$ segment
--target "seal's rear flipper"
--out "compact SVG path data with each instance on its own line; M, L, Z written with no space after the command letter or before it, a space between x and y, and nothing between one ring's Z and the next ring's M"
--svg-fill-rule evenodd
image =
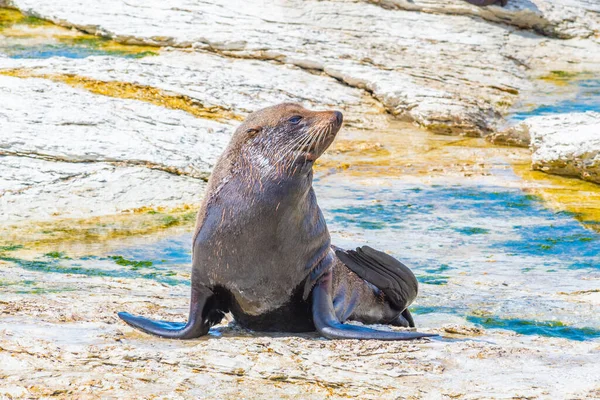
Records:
M129 325L144 332L165 338L182 339L193 339L207 334L209 327L219 321L215 321L220 314L221 318L223 314L206 306L210 303L209 299L213 295L211 291L206 288L192 288L192 292L189 319L187 323L177 322L172 322L153 320L123 312L119 312L118 316Z
M315 326L318 332L329 339L360 339L364 340L368 339L377 340L408 340L435 336L439 335L414 332L381 331L365 327L344 324L340 322L336 316L331 295L332 291L332 275L330 271L321 277L312 292L312 313Z
M416 278L409 268L393 257L383 252L374 249L368 246L364 246L355 250L344 251L340 249L336 249L336 256L351 270L361 278L379 288L386 296L393 305L399 310L405 310L407 306L411 304L417 296L418 292L418 283ZM410 320L413 320L409 313Z

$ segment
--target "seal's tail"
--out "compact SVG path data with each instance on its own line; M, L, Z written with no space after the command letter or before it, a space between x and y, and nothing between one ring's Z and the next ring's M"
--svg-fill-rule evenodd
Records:
M135 316L126 312L119 312L118 316L129 325L144 332L165 338L178 339L193 339L207 334L209 329L222 314L216 310L212 310L209 305L212 292L206 288L196 289L192 288L192 292L189 318L187 323L153 320L139 316Z

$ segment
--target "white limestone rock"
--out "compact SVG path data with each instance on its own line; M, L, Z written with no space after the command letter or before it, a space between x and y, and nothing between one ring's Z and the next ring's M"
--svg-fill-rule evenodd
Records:
M167 109L139 101L119 99L95 95L80 89L42 79L22 79L0 75L0 155L15 155L66 162L108 162L147 167L198 178L207 178L214 164L229 140L233 127L229 124L196 118L183 111Z
M164 206L171 207L198 202L205 186L206 178L229 139L232 128L229 124L196 118L185 112L166 109L143 102L100 96L62 84L40 79L22 79L0 75L0 187L0 220L8 221L28 219L45 220L57 217L87 217L117 213L124 210L145 206Z
M600 32L600 2L593 0L509 0L505 8L499 5L480 7L468 3L464 0L370 0L371 2L387 8L443 14L476 16L492 22L501 23L534 30L548 36L566 39L580 37L585 38L590 37Z
M185 112L156 106L145 102L98 95L47 79L0 76L0 162L2 173L0 184L0 214L6 221L30 218L41 220L53 217L80 217L108 214L143 206L173 206L197 202L204 183L238 123L234 120L221 122L195 117ZM0 59L0 69L28 68L40 74L72 74L108 81L123 81L160 88L169 93L182 94L199 101L208 107L217 105L243 115L267 105L287 101L301 102L312 107L336 107L355 114L354 124L365 125L384 118L379 108L363 91L340 84L330 77L312 74L292 66L277 66L267 62L226 58L207 53L168 51L158 56L137 60L109 57L92 57L78 60L55 58L44 60Z
M320 70L352 86L363 88L372 93L391 113L441 132L456 131L477 135L489 132L500 117L493 105L530 87L524 68L503 54L507 37L515 30L463 16L452 16L387 10L373 4L345 1L290 1L265 6L261 0L241 1L193 2L178 0L167 3L158 0L126 3L115 0L100 3L87 0L13 0L12 4L27 14L36 15L62 25L113 38L122 43L160 45L201 49L234 57L273 60L311 70Z
M39 221L51 220L55 218L88 218L96 216L109 215L141 207L175 207L184 204L197 204L201 199L206 183L202 180L138 166L128 166L112 165L104 162L90 163L79 163L61 162L10 156L0 156L0 169L2 176L0 183L0 220L4 223L24 220Z
M481 135L491 132L501 118L497 105L509 103L535 90L529 78L531 70L541 74L551 69L600 70L600 44L592 34L597 15L594 5L587 0L514 0L506 11L498 11L498 7L477 8L453 1L449 4L483 13L489 10L527 15L535 5L551 27L554 23L545 10L552 10L561 21L575 21L573 37L590 37L566 42L534 34L509 25L492 23L466 15L448 15L385 9L375 4L347 0L309 1L291 0L266 6L261 0L224 0L212 2L192 2L185 0L136 2L76 0L11 0L10 4L26 13L44 18L61 25L112 38L122 43L145 44L201 49L233 57L272 60L313 70L320 70L352 86L363 88L379 100L388 111L402 119L414 121L439 133L459 133ZM446 6L447 1L427 0L438 7ZM568 7L575 13L572 18L565 14ZM425 4L426 0L417 0L416 5ZM561 32L567 32L568 28L556 27Z
M343 110L353 124L364 126L374 123L372 118L362 122L369 115L381 114L382 108L362 90L341 84L336 79L320 74L314 74L291 65L278 65L272 62L224 57L219 55L202 51L185 51L164 49L159 55L141 59L101 56L88 57L83 59L70 59L59 57L47 59L0 59L0 70L21 69L26 68L38 75L75 75L106 82L111 81L124 82L161 89L169 93L186 96L208 108L216 106L242 116L261 108L283 102L300 102L311 108L333 108Z
M555 174L577 177L600 184L600 113L592 112L582 113L558 114L558 115L534 117L528 119L522 124L526 125L531 135L532 163L533 169Z
M58 24L113 38L120 42L196 48L236 57L273 60L309 69L320 70L350 85L366 89L392 113L403 119L412 120L439 133L462 133L480 135L492 131L501 116L495 109L498 102L511 102L517 95L534 90L526 72L530 68L542 69L563 67L600 69L600 44L593 39L562 42L520 31L516 28L459 15L453 16L385 9L374 4L350 1L307 1L292 0L267 6L260 0L241 1L192 2L179 0L167 3L158 0L125 3L115 0L100 3L89 0L12 0L11 4L27 13L48 19ZM586 6L583 0L572 0L574 10L585 14L574 17L583 26L592 26L596 20L593 6ZM565 0L534 0L540 4L562 12ZM525 9L514 13L528 13L533 0L515 0L511 6ZM478 10L470 5L460 4L470 10ZM447 3L430 0L431 4Z

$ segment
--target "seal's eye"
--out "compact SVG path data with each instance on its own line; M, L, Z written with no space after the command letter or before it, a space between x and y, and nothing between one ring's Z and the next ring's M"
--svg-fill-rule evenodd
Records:
M255 136L261 130L258 128L251 128L246 130L246 133L251 136Z
M301 116L295 115L297 116L293 116L287 121L294 125L296 125L302 120L302 116Z

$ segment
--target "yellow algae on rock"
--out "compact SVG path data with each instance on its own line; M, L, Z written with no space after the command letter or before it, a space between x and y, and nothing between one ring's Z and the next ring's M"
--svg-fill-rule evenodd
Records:
M196 100L188 96L168 92L154 87L127 82L111 81L104 81L71 74L56 74L39 73L34 69L11 69L9 70L0 70L0 74L10 76L24 78L41 78L64 83L73 87L82 88L93 93L117 98L138 100L143 101L166 108L185 111L197 117L222 121L234 119L243 120L241 116L217 106L206 107Z
M551 175L538 171L531 170L531 163L520 163L513 166L515 171L524 181L529 183L525 189L529 193L539 196L543 200L546 205L555 210L573 213L575 218L580 221L586 226L595 230L600 231L600 186L574 178L563 177L555 175Z
M64 249L74 245L90 243L99 244L134 236L156 234L165 231L171 232L173 228L179 228L186 232L190 231L194 227L198 205L185 204L177 207L143 207L131 210L126 210L118 214L101 216L90 218L62 218L58 217L54 220L33 222L28 220L0 225L0 247L9 246L13 247L17 245L30 249L35 248L38 252L42 249Z

